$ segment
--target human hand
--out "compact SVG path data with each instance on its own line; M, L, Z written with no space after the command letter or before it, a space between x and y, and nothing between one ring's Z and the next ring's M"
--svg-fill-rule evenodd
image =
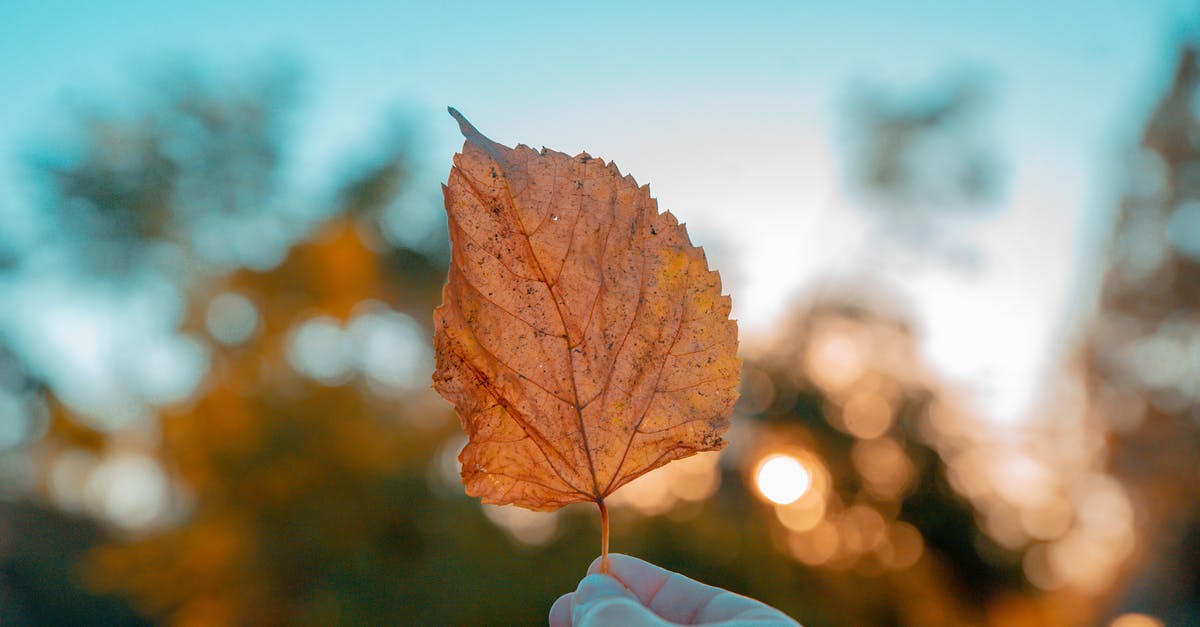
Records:
M758 601L712 586L707 585L633 557L615 553L610 555L609 575L600 574L600 557L595 560L575 591L562 596L553 604L549 617L550 627L597 627L605 625L618 625L624 627L665 627L673 625L702 625L726 627L799 627L798 623L779 611Z

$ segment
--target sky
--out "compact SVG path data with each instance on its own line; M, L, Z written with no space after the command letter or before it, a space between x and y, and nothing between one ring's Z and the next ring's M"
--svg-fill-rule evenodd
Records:
M73 2L0 0L0 208L0 242L19 248L40 232L36 185L25 165L29 153L58 131L74 106L98 101L119 105L138 91L145 76L180 60L229 73L283 59L300 69L305 80L292 177L316 194L335 182L344 158L380 140L392 115L401 114L419 129L425 164L415 181L433 202L461 138L444 108L453 104L494 140L589 154L614 161L683 221L726 281L746 346L769 341L771 329L795 299L838 285L866 281L894 292L918 329L926 356L945 378L975 392L980 413L999 421L1021 420L1072 339L1093 295L1096 271L1120 186L1120 167L1169 72L1175 43L1200 22L1200 10L1185 0L1115 0L1048 3L868 2L696 2L514 3L298 2L281 11L277 2ZM958 71L978 72L995 98L985 126L1005 171L997 208L955 227L954 236L979 253L980 268L968 274L920 253L880 255L878 230L845 184L842 106L849 88L864 81L896 89L919 89ZM103 333L102 311L62 290L0 314L0 329L43 356L37 363L60 378L105 363L101 346L120 347L118 340L84 342L91 350L72 349L80 323ZM169 335L173 313L164 311L152 326ZM25 288L10 285L0 295L16 300ZM59 306L67 313L40 315Z

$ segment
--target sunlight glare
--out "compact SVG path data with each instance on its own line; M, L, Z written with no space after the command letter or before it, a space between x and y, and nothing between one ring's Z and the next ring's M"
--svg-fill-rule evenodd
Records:
M810 471L797 459L787 454L775 454L764 459L755 474L756 486L763 497L778 505L787 505L799 499L811 487L812 477Z

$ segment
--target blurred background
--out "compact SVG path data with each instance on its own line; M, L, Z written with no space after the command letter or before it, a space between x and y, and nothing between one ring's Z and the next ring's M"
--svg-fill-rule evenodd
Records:
M1034 3L622 3L348 3L339 5L212 2L0 3L0 584L0 625L542 624L555 597L572 589L599 548L598 514L586 504L547 514L483 505L463 495L455 457L465 442L452 409L431 391L431 319L449 259L440 186L462 141L444 106L455 105L493 139L613 159L685 222L732 294L745 363L729 448L667 465L613 496L613 548L776 605L809 627L844 625L1200 625L1200 195L1200 8L1188 0Z

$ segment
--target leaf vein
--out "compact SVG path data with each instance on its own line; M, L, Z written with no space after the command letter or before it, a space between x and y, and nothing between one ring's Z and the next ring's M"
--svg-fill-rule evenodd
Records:
M525 375L514 367L509 364L481 343L478 344L481 351L488 357L498 364L518 375L522 381L528 382L535 387L543 391L550 396L569 406L574 406L571 401L564 399L535 380Z
M471 244L483 251L485 255L493 259L505 270L512 275L522 280L531 281L539 281L539 277L528 277L514 270L496 253L491 250L482 242L473 236L459 225L457 219L451 217L450 221L453 226L452 232L463 233Z
M690 419L670 425L661 429L647 430L642 430L640 427L635 431L644 435L652 435L669 431L685 425L697 422L707 421L711 420L711 417L702 417L700 418L694 418Z
M463 283L482 298L489 304L511 317L515 320L522 323L527 326L535 332L545 336L555 336L556 334L540 328L533 323L519 316L494 300L489 296L485 294L467 278L466 273L459 262L453 260L453 266L463 278Z
M506 473L487 470L480 472L487 474L509 478L517 482L522 482L534 485L556 492L562 492L561 488L554 487L539 481ZM502 500L511 492L512 486L509 487L497 500ZM570 486L575 490L574 494L590 498L590 495L586 494Z
M621 475L621 471L632 447L633 440L645 419L657 393L657 390L650 398L634 426L631 432L623 453L612 478L606 488L606 492L611 489ZM691 275L689 271L684 287L684 300L681 304L680 320L675 329L670 346L664 354L655 378L654 387L656 389L666 365L667 358L681 334L680 334L686 315L687 291L690 287Z
M667 389L656 389L655 393L672 393L691 389L709 383L733 378L737 378L732 375L722 375L724 376L715 377L703 380L679 387Z
M539 432L513 412L504 407L499 396L487 386L487 378L468 362L464 356L458 354L458 357L476 379L480 386L496 403L502 407L510 418L532 439L535 446L546 460L547 464L564 485L579 494L584 494L579 488L569 481L565 477L550 460L549 452L553 453L566 468L571 466L562 453L549 444L548 440Z
M558 303L558 299L553 286L549 282L544 268L533 247L529 234L523 223L517 210L516 201L506 176L504 180L504 186L508 201L508 208L520 230L540 278L546 285L566 335L567 324L566 317ZM575 372L573 355L570 346L570 340L568 335L564 344L566 350L570 371L570 379L575 403L571 403L576 411L578 427L582 439L590 473L592 477L594 490L598 493L598 484L593 457L582 415L582 410L579 404L578 387L575 380ZM580 179L586 179L587 162L584 162ZM582 207L582 197L579 205Z

